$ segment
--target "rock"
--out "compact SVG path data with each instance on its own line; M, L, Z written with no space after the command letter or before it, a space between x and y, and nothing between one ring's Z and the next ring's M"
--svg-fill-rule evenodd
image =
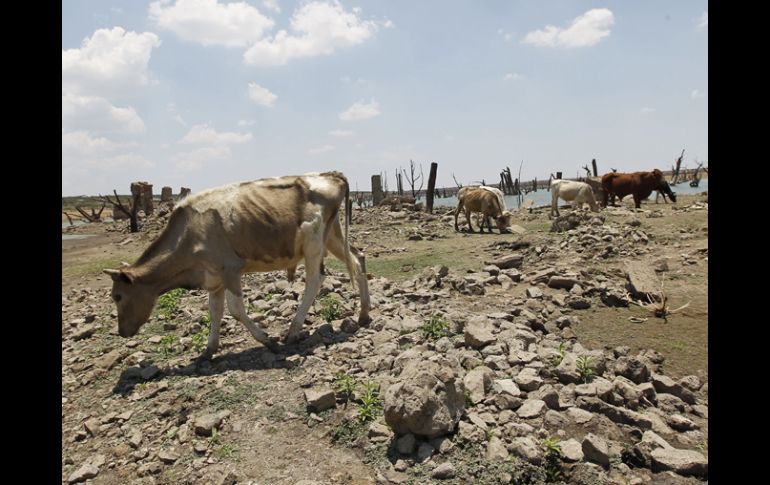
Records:
M634 296L645 301L648 295L652 298L659 298L660 292L660 281L656 275L653 267L648 262L632 261L626 261L626 271L631 291Z
M543 296L543 292L537 287L531 287L527 288L526 293L529 298L542 298Z
M666 418L666 423L672 428L680 432L693 430L699 427L692 421L681 415L676 415L671 415Z
M647 365L640 359L636 357L626 357L624 356L617 359L614 366L614 371L616 375L620 375L628 379L637 384L641 384L649 380L651 373Z
M71 474L68 478L68 483L78 483L97 476L99 472L99 468L90 463L86 463L79 468Z
M691 391L667 376L653 373L651 377L652 382L655 389L658 393L665 393L675 395L683 401L689 404L695 404L696 400L695 394Z
M158 452L158 459L165 463L170 464L174 462L179 459L179 454L171 450L162 450Z
M602 465L606 468L609 467L609 450L606 441L602 438L590 432L582 441L582 450L586 460Z
M344 318L340 325L340 330L346 333L353 334L358 331L360 327L356 319L350 318Z
M697 392L701 388L701 384L700 380L697 376L693 375L683 377L679 380L679 384L683 387L693 392Z
M653 424L651 419L647 416L621 407L611 405L602 401L598 398L586 397L578 397L576 400L576 405L581 408L591 412L603 414L615 423L626 424L642 429L651 429Z
M541 465L543 458L543 452L538 442L531 436L512 438L508 450L513 454L522 458L528 462L537 465Z
M464 331L465 344L474 349L479 349L496 341L496 337L492 334L491 329L495 327L490 320L484 317L473 317L466 325Z
M507 256L502 257L496 260L491 261L484 263L486 264L493 265L497 267L502 270L512 268L520 268L522 264L523 260L523 255L516 253L514 253Z
M538 389L543 383L543 379L539 377L537 369L527 367L522 370L514 379L516 383L523 390L529 392Z
M396 440L396 448L399 453L408 455L414 452L416 445L416 440L414 434L409 433L401 437Z
M533 399L527 399L517 411L517 415L521 418L525 419L529 419L537 417L545 413L547 406L545 402L541 400Z
M573 407L567 409L566 414L577 424L584 424L590 421L594 416L594 414L579 408Z
M580 374L577 370L576 357L572 352L567 352L559 364L553 371L559 381L565 384L576 383L580 382Z
M106 370L110 370L117 363L121 360L121 353L119 349L115 349L103 355L94 361L95 365L100 368Z
M507 459L509 455L508 451L505 445L501 439L496 436L492 436L487 444L486 453L486 460L491 461L503 461Z
M432 478L439 479L450 479L455 477L456 471L454 465L450 462L445 462L435 468L431 474Z
M416 461L419 463L423 463L429 460L432 456L435 451L435 449L430 443L424 442L419 445L416 455Z
M500 268L494 265L489 265L485 267L482 270L488 273L492 276L496 276L500 274Z
M412 433L419 436L432 438L454 431L465 409L464 384L454 371L459 367L457 361L452 362L445 358L435 361L416 360L408 362L394 383L388 387L384 397L384 413L386 422L394 432L401 434Z
M223 418L216 414L207 414L199 417L195 419L194 424L194 430L197 435L208 436L212 436L212 430L219 427L221 423Z
M470 398L474 405L482 401L486 397L486 392L490 387L493 371L485 366L478 366L467 373L463 380L464 387L470 394Z
M514 381L510 379L502 379L498 380L494 380L492 386L495 393L502 394L506 394L514 397L518 397L521 395L521 391Z
M570 290L574 285L578 284L577 279L573 277L561 276L552 276L548 281L547 285L552 288L563 289Z
M381 423L375 421L369 426L368 433L368 437L372 438L389 437L391 433L390 429L385 425Z
M587 309L591 307L590 300L582 297L574 297L569 299L567 303L570 308L577 309Z
M653 472L672 471L680 475L687 476L695 476L701 478L708 478L708 461L701 453L691 450L683 450L671 448L659 448L652 451L651 456L651 468Z
M559 443L563 459L568 462L580 462L584 459L584 455L581 443L576 440L572 438L568 440Z
M307 409L314 412L319 412L335 407L336 403L335 393L332 389L323 387L325 388L316 388L306 389L304 393L307 404Z
M216 485L236 485L239 479L238 475L234 471L229 471L222 475L220 479L216 483ZM319 482L312 480L303 480L294 485L321 485ZM310 483L301 484L303 481Z
M87 325L80 329L75 332L72 336L73 340L82 340L91 337L96 331L97 327L94 325Z

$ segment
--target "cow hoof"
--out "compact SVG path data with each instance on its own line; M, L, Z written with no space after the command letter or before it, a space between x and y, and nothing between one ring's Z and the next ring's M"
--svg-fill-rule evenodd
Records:
M201 363L210 361L213 357L214 353L214 351L210 350L206 350L198 356L195 360L195 363Z
M371 323L372 319L370 316L366 315L367 316L360 316L358 319L358 324L361 326L368 326L369 323Z

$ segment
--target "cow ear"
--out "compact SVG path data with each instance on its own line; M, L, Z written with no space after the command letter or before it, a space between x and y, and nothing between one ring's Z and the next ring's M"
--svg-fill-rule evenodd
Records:
M106 269L102 271L106 274L110 275L112 279L116 282L121 281L128 284L133 284L133 277L129 274L121 270Z

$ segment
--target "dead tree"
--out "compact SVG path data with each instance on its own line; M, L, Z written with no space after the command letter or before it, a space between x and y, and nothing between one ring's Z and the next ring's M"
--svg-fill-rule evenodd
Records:
M70 226L74 225L71 217L67 212L62 211L62 212L67 218L69 222Z
M682 161L683 156L685 149L683 149L681 154L679 158L676 160L676 164L674 170L674 179L671 183L671 185L676 185L678 182L680 168Z
M407 175L404 169L402 169L404 176L409 184L410 184L412 195L416 199L418 194L422 189L424 180L423 179L423 173L421 163L420 166L420 174L416 176L416 168L414 162L410 159L410 173L411 174ZM415 191L415 184L416 184L419 180L420 184L419 188Z
M428 212L432 214L434 198L436 192L435 188L435 184L437 172L437 162L432 162L429 174L427 194L426 207Z
M598 177L598 172L596 159L592 159L593 176L596 177Z
M591 172L587 164L582 167L586 172L586 177L590 177L591 176Z
M458 189L463 187L457 180L453 172L452 175L452 176L455 183Z
M396 172L397 190L399 196L403 196L403 187L402 174L397 170Z
M75 208L87 221L92 223L101 221L101 214L105 207L107 203L103 203L101 207L97 212L95 208L91 208L91 214L89 214L80 207L76 206Z
M141 193L133 193L133 200L129 208L126 208L120 200L116 190L113 190L115 196L116 202L114 202L107 196L98 196L103 200L112 204L113 208L113 211L118 210L128 216L130 223L130 232L135 233L139 231L138 224L138 208L140 204Z

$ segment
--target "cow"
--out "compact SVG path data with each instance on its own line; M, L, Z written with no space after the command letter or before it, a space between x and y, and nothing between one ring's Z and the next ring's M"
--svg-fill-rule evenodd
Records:
M464 210L468 224L470 232L474 232L470 218L470 212L481 212L480 232L484 233L483 228L486 220L490 234L492 230L489 220L490 216L494 218L501 233L508 232L507 228L510 224L511 215L508 211L504 209L504 202L500 203L503 198L488 188L478 187L463 187L457 192L458 202L458 206L455 212L455 230L459 231L457 220L460 210Z
M551 216L555 215L559 217L558 204L558 199L561 198L566 201L572 203L573 210L582 207L586 202L594 212L598 212L599 209L590 185L584 182L558 179L552 179L550 185L550 189L552 193Z
M665 180L661 171L655 168L652 172L641 172L625 173L613 172L603 175L602 180L602 184L604 191L603 205L606 207L609 201L614 205L614 197L617 196L620 200L627 195L631 194L633 196L636 210L641 207L641 200L648 198L654 189L669 196L673 202L676 202L676 196L671 189L669 185Z
M219 329L226 301L231 314L249 330L255 340L272 349L276 348L275 339L270 337L249 318L244 307L241 278L244 273L288 270L291 274L299 261L304 260L306 271L306 285L303 297L286 335L286 344L296 341L309 309L318 293L321 282L320 270L326 250L345 263L353 285L357 283L360 296L359 324L368 324L370 305L368 286L359 251L347 243L350 212L348 180L339 171L263 179L213 188L185 198L173 211L163 232L142 254L134 264L118 269L103 270L113 279L112 298L117 306L119 334L123 337L132 337L149 318L159 296L174 288L201 288L208 291L211 323L207 346L201 358L210 358L219 347ZM338 215L343 200L346 206L344 236Z

